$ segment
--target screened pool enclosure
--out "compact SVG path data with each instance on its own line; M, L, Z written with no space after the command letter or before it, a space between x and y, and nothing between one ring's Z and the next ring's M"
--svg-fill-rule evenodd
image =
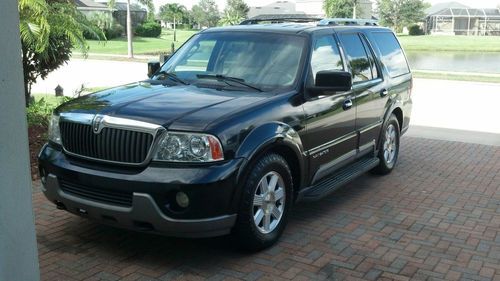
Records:
M427 34L433 34L466 35L495 36L500 36L500 9L483 9L461 8L447 8L426 16L425 29Z

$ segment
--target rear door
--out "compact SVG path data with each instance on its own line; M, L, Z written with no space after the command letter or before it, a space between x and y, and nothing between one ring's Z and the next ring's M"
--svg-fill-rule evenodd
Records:
M388 97L388 91L385 89L380 69L375 59L373 50L363 33L356 32L338 33L339 39L343 47L344 53L348 61L349 68L353 78L353 87L352 89L354 101L356 105L356 122L355 126L356 130L359 134L358 152L358 156L374 151L381 127L383 122L384 110Z
M374 49L377 53L380 59L379 62L384 78L388 95L392 102L387 102L386 106L392 104L396 104L403 109L402 124L401 129L404 133L409 126L412 103L411 97L412 77L408 63L405 55L394 33L389 30L381 30L368 33L368 37L373 44Z

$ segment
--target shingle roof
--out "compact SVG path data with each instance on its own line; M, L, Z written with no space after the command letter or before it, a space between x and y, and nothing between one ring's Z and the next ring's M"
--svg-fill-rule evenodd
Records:
M440 12L447 9L456 9L469 8L469 7L458 2L447 2L443 3L440 3L436 4L425 10L426 15L432 15Z
M77 8L82 9L97 10L108 9L108 7L103 3L98 3L92 0L75 0L75 5L76 3Z

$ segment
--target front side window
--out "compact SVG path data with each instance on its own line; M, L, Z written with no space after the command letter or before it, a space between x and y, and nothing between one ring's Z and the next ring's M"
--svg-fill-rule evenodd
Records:
M344 69L343 64L339 50L336 42L332 35L326 35L317 38L314 43L311 59L311 71L315 82L316 75L319 71L323 71L327 70L332 71L343 71Z
M272 90L292 86L298 78L305 46L305 38L299 36L267 33L237 32L208 32L196 35L191 39L168 60L159 73L166 73L173 74L187 82L199 85L206 83L217 83L214 79L210 81L206 76L222 76L236 78L240 81L263 90ZM226 82L232 87L238 87L238 83ZM159 75L156 79L164 79Z
M351 70L353 78L353 83L358 82L372 80L373 78L371 64L362 41L358 34L339 34L339 38L344 48Z

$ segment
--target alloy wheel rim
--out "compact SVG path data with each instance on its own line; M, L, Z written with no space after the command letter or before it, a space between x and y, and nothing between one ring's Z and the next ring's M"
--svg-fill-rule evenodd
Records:
M271 171L262 177L257 186L254 194L253 205L253 217L255 225L260 232L266 234L272 232L279 224L282 218L284 210L286 196L285 191L285 187L283 179L277 172Z
M396 130L393 124L389 124L385 132L385 139L383 147L384 155L384 160L389 164L393 163L395 159L397 149L396 136Z

